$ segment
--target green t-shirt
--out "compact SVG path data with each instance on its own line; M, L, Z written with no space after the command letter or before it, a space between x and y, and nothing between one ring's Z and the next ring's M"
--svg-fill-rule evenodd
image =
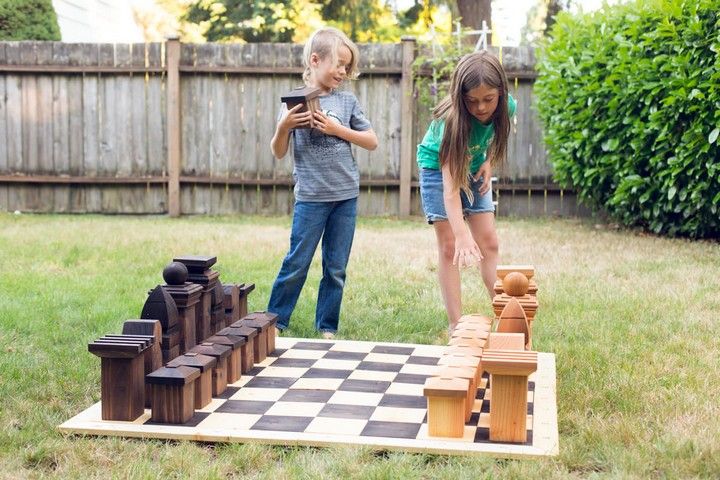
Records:
M433 120L430 125L422 141L418 146L417 151L417 162L420 168L436 169L440 169L439 160L439 152L443 137L445 120ZM476 173L486 158L486 151L494 133L494 128L492 123L485 125L473 117L471 120L471 127L470 138L468 142L468 153L472 159L470 167L470 173ZM515 113L516 107L516 100L510 95L508 95L508 110L511 118Z

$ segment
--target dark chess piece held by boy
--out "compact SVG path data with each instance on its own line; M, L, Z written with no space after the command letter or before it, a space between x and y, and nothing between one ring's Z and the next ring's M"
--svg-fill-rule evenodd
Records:
M288 111L300 103L305 105L299 109L297 113L306 112L304 111L318 112L322 111L319 102L319 96L321 92L321 88L311 87L299 87L286 94L281 97L281 102L286 103ZM313 117L311 116L309 125L305 127L297 127L300 128L313 128L314 124Z

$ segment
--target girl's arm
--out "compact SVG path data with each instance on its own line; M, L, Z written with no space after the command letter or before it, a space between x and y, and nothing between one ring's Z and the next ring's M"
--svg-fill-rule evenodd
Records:
M315 128L327 135L332 135L357 145L368 150L374 150L378 145L377 137L373 129L370 129L361 131L352 129L332 120L320 112L315 112Z
M442 167L443 187L443 196L444 204L450 226L455 238L455 251L453 261L453 265L458 265L461 267L472 265L483 259L481 252L473 238L471 233L463 218L462 207L459 190L454 188L453 178L447 165Z

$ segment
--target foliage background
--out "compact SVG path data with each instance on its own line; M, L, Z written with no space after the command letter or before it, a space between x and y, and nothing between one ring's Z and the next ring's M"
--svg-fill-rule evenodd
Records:
M720 1L645 0L631 2L586 15L559 14L549 38L538 53L539 78L536 84L539 113L544 126L545 140L559 183L575 189L584 202L629 226L637 226L659 234L717 238L720 234L720 141Z
M55 11L50 0L0 0L0 41L27 40L43 40L60 41L60 32Z

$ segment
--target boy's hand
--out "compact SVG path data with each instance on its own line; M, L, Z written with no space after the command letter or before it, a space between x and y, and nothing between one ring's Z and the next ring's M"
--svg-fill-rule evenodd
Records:
M288 110L280 120L277 127L288 130L300 127L305 127L310 125L311 112L307 111L299 113L298 112L303 106L303 104L298 104Z
M318 130L327 135L331 135L338 136L340 124L333 119L327 116L323 112L316 111L314 114L314 128Z

